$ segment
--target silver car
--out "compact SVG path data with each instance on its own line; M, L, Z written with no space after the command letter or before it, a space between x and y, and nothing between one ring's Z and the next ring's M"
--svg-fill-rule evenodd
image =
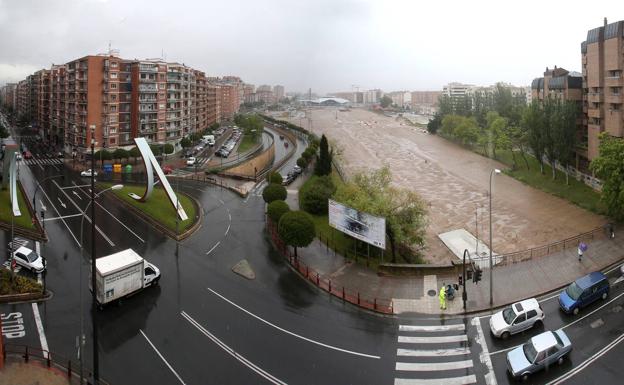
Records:
M514 378L519 378L526 380L529 375L543 369L547 368L555 363L562 364L565 356L572 350L572 346L568 337L562 329L555 331L548 331L533 337L526 343L508 352L506 357L508 370Z
M542 325L545 316L538 302L535 298L530 298L513 304L494 314L490 319L490 328L493 335L505 339L512 335L523 331L533 327Z

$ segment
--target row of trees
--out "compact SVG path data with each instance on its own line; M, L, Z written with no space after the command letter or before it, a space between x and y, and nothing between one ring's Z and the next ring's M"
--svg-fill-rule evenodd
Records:
M133 158L135 164L137 160L141 155L138 147L133 147L132 149L126 150L122 148L118 148L113 151L103 150L95 152L94 157L97 160L101 160L103 166L104 161L111 160L117 160L121 161L125 159ZM172 144L166 143L168 144L151 144L150 147L155 156L160 156L164 154L171 154L174 152L174 148Z
M468 98L453 100L445 96L440 98L440 110L428 124L429 133L438 133L463 145L477 149L485 155L497 159L497 151L510 151L514 168L520 167L520 158L529 170L527 154L532 153L540 164L540 172L544 172L543 162L545 158L552 166L552 179L556 178L555 165L557 161L566 168L574 160L574 151L578 142L577 121L580 113L578 103L548 98L541 103L536 101L526 107L523 97L513 96L508 88L498 83L492 95L484 96L478 93L472 99Z

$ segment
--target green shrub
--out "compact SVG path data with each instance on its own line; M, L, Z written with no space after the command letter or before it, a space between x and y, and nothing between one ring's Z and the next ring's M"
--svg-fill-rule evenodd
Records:
M265 187L262 194L263 198L266 203L270 203L276 200L285 200L287 196L287 192L284 186L274 183L272 183Z
M269 183L271 183L282 184L283 180L282 176L279 173L275 172L272 172L268 173L266 178Z
M322 176L320 177L314 177L300 189L299 194L300 207L306 212L317 215L328 215L328 199L333 195L336 190L336 187L329 176Z
M0 269L0 295L18 294L31 293L42 293L42 287L37 281L23 276L15 275L13 280L11 280L11 271L4 269Z
M290 209L288 205L285 201L281 200L275 200L268 205L267 210L267 214L273 223L278 224L282 216L286 213L290 211Z
M303 157L299 157L301 158L298 158L296 163L300 168L305 169L309 163L310 162Z

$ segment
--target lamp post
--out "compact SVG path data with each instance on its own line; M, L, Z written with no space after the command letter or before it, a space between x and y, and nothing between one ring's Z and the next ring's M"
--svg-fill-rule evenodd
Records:
M98 342L97 319L97 305L96 282L96 257L95 234L95 206L93 203L95 199L95 160L94 156L95 142L95 125L91 125L91 203L91 266L92 308L93 358L93 377L95 385L99 382L99 359Z
M467 254L470 261L469 253L467 249L465 249L463 255L462 276L462 281L463 287L462 298L464 313L466 310L467 294L466 285L467 287L466 276L466 268L465 266Z
M110 190L118 190L124 187L119 183L118 185L114 185L94 195L92 190L92 196L90 201L82 212L82 217L80 227L80 249L81 253L80 264L79 282L80 304L80 338L79 336L80 354L79 358L80 364L80 375L81 383L82 385L83 374L82 363L83 363L84 331L83 308L83 302L82 295L83 291L82 284L82 279L83 249L83 227L85 215L89 207L94 207L94 201L102 194ZM93 278L95 275L95 254L92 254L91 257L93 273L92 274L92 293L95 293L95 284ZM96 325L94 321L94 354L97 354L96 335L95 329ZM95 228L95 219L93 215L94 210L92 208L92 228ZM92 253L94 252L95 237L92 233ZM97 311L95 301L92 308ZM98 361L94 361L94 376L95 374L95 364ZM95 294L94 294L94 302L97 298ZM95 317L95 311L92 316Z
M501 173L500 169L493 169L490 174L489 185L489 266L490 296L490 307L494 306L493 305L493 267L492 244L492 178L494 174L499 174Z

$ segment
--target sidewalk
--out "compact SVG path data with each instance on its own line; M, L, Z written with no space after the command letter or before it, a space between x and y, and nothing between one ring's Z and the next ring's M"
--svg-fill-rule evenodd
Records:
M317 239L309 247L298 249L299 259L326 279L330 279L336 287L344 287L367 298L392 299L395 314L414 312L432 314L439 314L438 289L445 283L457 283L458 277L434 275L418 276L380 276L373 270L357 264L336 254ZM590 272L603 269L623 259L624 255L624 237L617 237L613 239L599 239L589 244L589 249L579 263L575 248L569 249L543 257L507 266L495 267L493 271L494 284L493 289L494 308L528 297L533 297L557 289ZM482 279L477 285L468 280L468 292L467 311L471 312L489 309L489 269L484 269ZM463 313L460 286L460 291L455 295L455 299L447 302L447 309L445 313L454 314ZM431 289L436 293L428 293Z

